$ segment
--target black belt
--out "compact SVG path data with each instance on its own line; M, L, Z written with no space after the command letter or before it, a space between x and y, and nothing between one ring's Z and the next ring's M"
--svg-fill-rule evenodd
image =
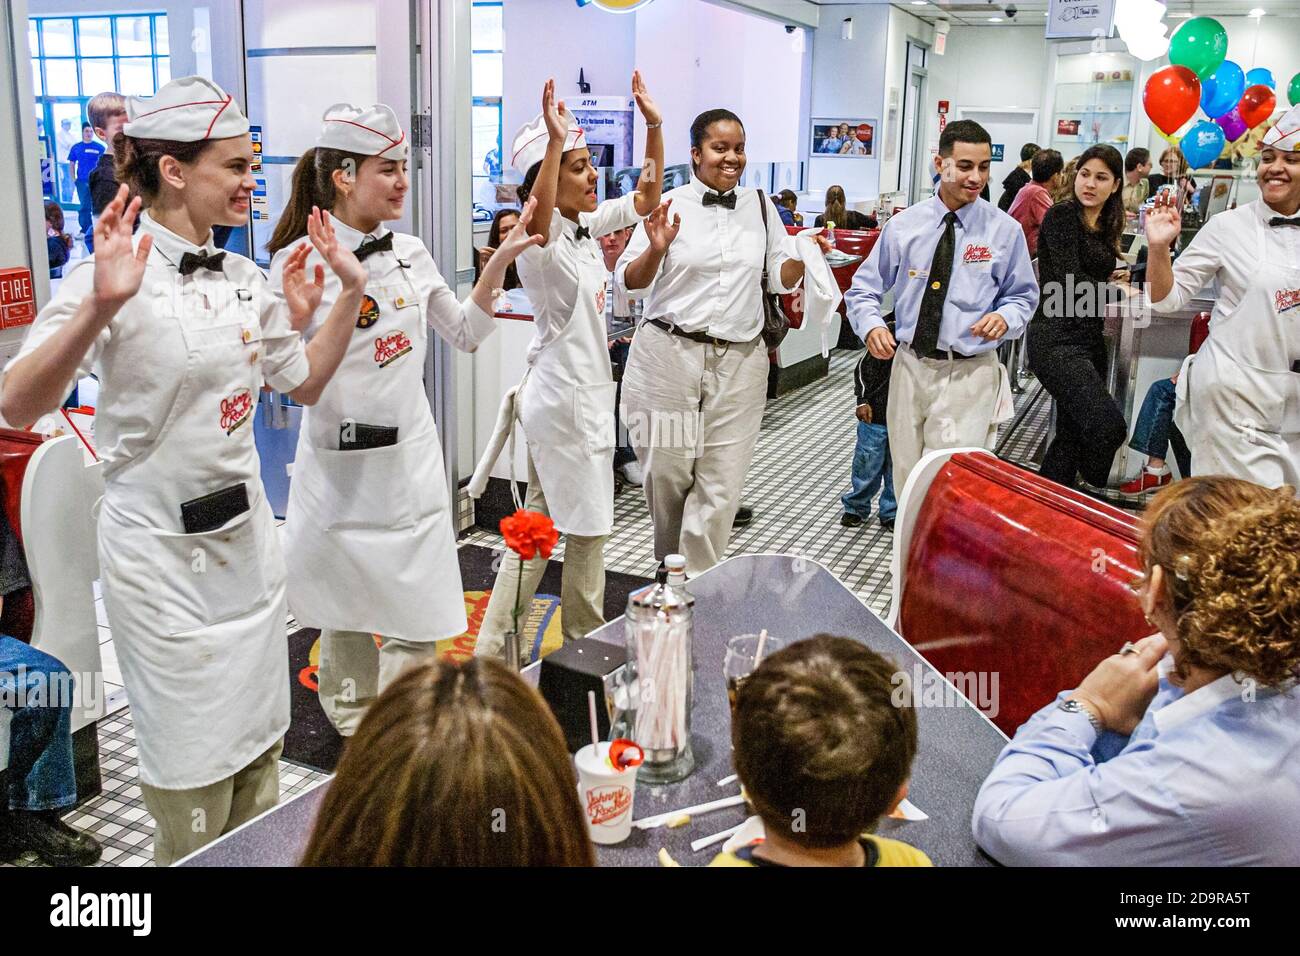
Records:
M712 345L717 347L746 344L757 339L740 342L722 339L703 332L692 332L684 330L662 319L654 318L645 321L669 333L698 343Z
M950 358L958 360L965 360L977 357L976 355L968 355L956 352L936 348L927 352L922 352L916 349L909 343L903 343L914 354L924 358L939 360L946 360Z

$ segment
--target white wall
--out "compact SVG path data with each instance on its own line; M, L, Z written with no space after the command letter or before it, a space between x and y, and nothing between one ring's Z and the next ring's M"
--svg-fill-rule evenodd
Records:
M882 126L881 133L879 177L879 191L886 192L894 190L899 180L898 168L904 152L900 137L903 118L904 94L907 81L907 45L910 40L927 47L932 46L934 34L933 27L905 11L891 7L889 14L889 28L884 73L883 105L880 117ZM889 103L896 94L898 107L894 117L889 117Z
M855 4L825 7L820 27L812 32L809 43L812 55L811 119L853 120L864 119L883 121L885 104L885 63L888 51L890 7ZM833 183L843 186L851 202L875 197L878 192L880 163L878 156L866 159L808 158L808 190L817 194ZM846 16L854 19L854 34L851 40L841 40L841 23Z

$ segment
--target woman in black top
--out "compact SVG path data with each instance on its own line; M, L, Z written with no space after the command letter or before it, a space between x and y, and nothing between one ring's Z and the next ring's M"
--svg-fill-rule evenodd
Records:
M1103 336L1104 313L1109 279L1115 270L1125 220L1122 197L1123 159L1115 148L1097 144L1080 155L1071 198L1052 206L1043 218L1038 245L1039 276L1042 293L1029 336L1029 367L1056 402L1056 434L1045 456L1039 473L1063 485L1075 487L1079 474L1090 486L1105 487L1115 454L1128 436L1124 414L1106 387L1107 354Z
M475 259L475 280L476 284L484 266L500 244L503 236L507 235L519 219L519 210L512 208L501 208L495 215L489 230L487 246L477 251ZM503 289L507 291L521 287L515 263L511 262L507 269Z

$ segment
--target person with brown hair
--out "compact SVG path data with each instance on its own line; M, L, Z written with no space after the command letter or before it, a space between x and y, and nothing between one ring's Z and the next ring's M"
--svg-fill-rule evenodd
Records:
M819 634L773 653L739 686L732 718L732 740L737 775L764 826L764 841L716 857L710 866L929 866L926 854L906 844L871 834L879 818L893 811L907 794L911 765L917 749L916 718L910 694L898 667L861 643L845 637Z
M860 213L846 208L846 194L840 185L833 185L827 188L824 204L824 211L815 218L815 226L826 226L832 222L837 229L864 229L875 228L876 224L871 218Z
M595 866L595 860L576 786L575 776L561 729L539 694L497 660L472 658L462 663L431 661L404 672L377 700L348 744L321 808L301 866Z
M1215 476L1188 478L1157 493L1145 513L1141 555L1145 574L1138 593L1143 611L1159 633L1123 647L1025 723L1002 753L978 795L972 817L978 844L1004 864L1030 865L1223 866L1300 864L1295 822L1300 812L1300 694L1295 691L1300 660L1300 506L1291 487L1271 490L1240 479Z
M1051 199L1054 204L1070 200L1074 195L1074 184L1079 164L1079 157L1075 156L1065 163L1056 186L1051 193Z
M65 232L65 220L62 208L52 200L45 200L44 211L47 230L47 250L50 278L62 278L62 268L68 262L73 244L72 237Z
M197 75L170 81L152 98L127 101L129 120L115 142L121 188L98 221L96 252L73 267L39 315L5 373L0 416L18 428L57 408L79 378L95 372L101 384L95 427L105 486L98 521L99 560L106 608L136 730L142 798L155 823L154 860L164 866L273 806L278 800L278 758L290 719L284 559L263 485L252 423L263 381L305 405L316 402L342 358L361 300L366 271L334 235L327 213L312 216L311 241L341 281L339 299L314 340L305 346L293 326L313 314L322 294L323 268L312 282L306 275L307 244L300 245L284 272L284 302L252 261L214 248L213 225L246 222L255 185L248 122L229 94ZM143 205L137 237L132 226Z

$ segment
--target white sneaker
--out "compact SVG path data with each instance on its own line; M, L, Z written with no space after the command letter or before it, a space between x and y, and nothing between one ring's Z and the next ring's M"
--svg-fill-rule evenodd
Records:
M643 471L639 461L634 460L621 465L620 472L627 483L638 487L643 485Z

